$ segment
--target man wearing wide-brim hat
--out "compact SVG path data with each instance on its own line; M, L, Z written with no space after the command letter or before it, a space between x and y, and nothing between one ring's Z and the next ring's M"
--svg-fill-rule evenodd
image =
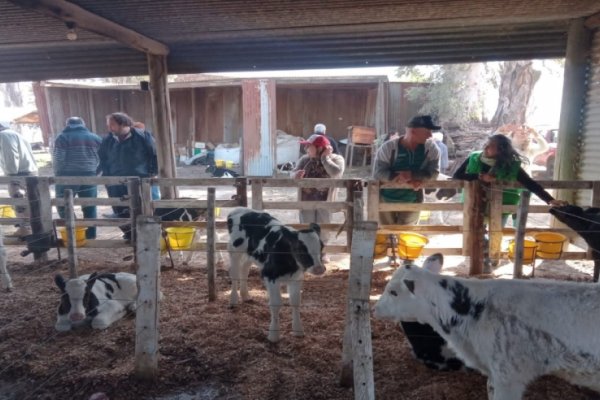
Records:
M403 183L407 188L385 188L380 190L380 203L422 203L424 198L422 186L422 181L435 180L439 173L439 166L440 152L432 137L432 132L442 128L434 124L431 116L427 115L414 116L406 126L404 135L386 142L380 147L376 155L373 174L373 178L385 182ZM419 218L419 211L388 211L379 213L381 225L408 225L417 223Z

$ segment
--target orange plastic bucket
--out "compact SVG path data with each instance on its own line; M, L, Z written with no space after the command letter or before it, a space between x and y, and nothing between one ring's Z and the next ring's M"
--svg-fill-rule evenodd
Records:
M533 240L528 239L524 239L523 264L531 264L534 262L536 255L537 243ZM509 243L508 250L508 255L510 259L514 261L515 247L515 242L513 238Z
M76 246L81 247L85 245L86 241L86 235L87 227L76 227L75 232ZM69 242L68 240L68 236L66 227L59 227L58 229L60 236L64 243L66 248Z
M409 260L413 260L419 257L421 253L424 246L429 242L428 238L422 235L417 233L407 232L403 232L398 234L398 252L401 259Z
M562 254L564 244L568 238L563 235L558 233L552 232L540 232L532 235L537 243L537 257L544 259L559 259Z

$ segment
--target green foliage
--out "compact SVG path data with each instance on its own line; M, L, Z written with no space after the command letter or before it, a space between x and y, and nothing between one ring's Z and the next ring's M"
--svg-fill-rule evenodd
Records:
M483 104L483 91L480 83L485 83L482 64L447 64L433 67L426 80L431 83L429 86L410 88L407 93L409 100L414 101L420 101L424 104L420 111L421 113L435 115L441 121L452 122L460 124L476 121L481 121ZM414 72L415 67L399 69L399 76L406 76L410 74L420 76Z

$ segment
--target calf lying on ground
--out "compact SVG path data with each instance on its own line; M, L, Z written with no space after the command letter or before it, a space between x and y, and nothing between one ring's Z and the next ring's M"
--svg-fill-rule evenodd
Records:
M11 291L13 287L12 282L10 275L6 266L6 252L3 239L3 234L1 226L0 229L0 282L2 289L7 291Z
M520 400L528 384L541 375L555 375L574 384L600 391L600 338L597 333L600 326L600 293L597 284L566 282L507 280L469 280L436 275L423 269L408 266L396 271L375 308L375 317L397 321L414 320L431 325L447 342L466 366L476 369L488 377L488 397L494 400Z
M594 268L593 281L597 283L600 276L600 208L588 208L584 210L581 206L570 205L558 207L553 207L548 211L560 221L568 226L575 231L585 240L591 251L594 262Z
M250 266L253 262L258 266L268 294L271 317L268 338L272 343L278 341L280 336L279 313L282 303L280 288L282 284L287 285L292 313L292 331L295 336L303 336L303 329L299 312L302 283L306 271L316 275L322 274L326 271L321 261L323 244L320 238L320 227L316 224L311 224L309 229L298 231L286 226L267 213L255 211L245 208L236 208L228 215L227 223L230 236L228 246L231 263L229 271L232 282L230 306L238 305L238 287L243 302L249 299L247 280Z
M405 335L411 346L414 354L417 359L421 361L429 368L437 370L460 370L464 368L464 364L458 359L455 352L450 348L446 342L430 325L413 321L404 320L400 322ZM438 275L443 265L443 256L438 253L428 257L423 264L423 268Z
M93 329L105 329L125 315L127 311L135 311L137 295L136 275L128 273L121 272L117 273L96 273L83 275L77 278L66 281L61 275L56 275L55 282L62 293L55 328L59 331L67 331L74 327L90 322Z

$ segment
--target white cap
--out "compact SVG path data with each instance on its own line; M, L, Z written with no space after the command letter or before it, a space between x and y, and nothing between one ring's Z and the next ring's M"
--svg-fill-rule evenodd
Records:
M10 121L6 120L0 120L0 129L8 129L12 126L11 125Z
M444 136L442 132L435 132L431 134L435 140L442 141Z
M314 128L313 132L316 133L324 134L326 131L326 127L325 125L321 123L317 123L314 127Z

